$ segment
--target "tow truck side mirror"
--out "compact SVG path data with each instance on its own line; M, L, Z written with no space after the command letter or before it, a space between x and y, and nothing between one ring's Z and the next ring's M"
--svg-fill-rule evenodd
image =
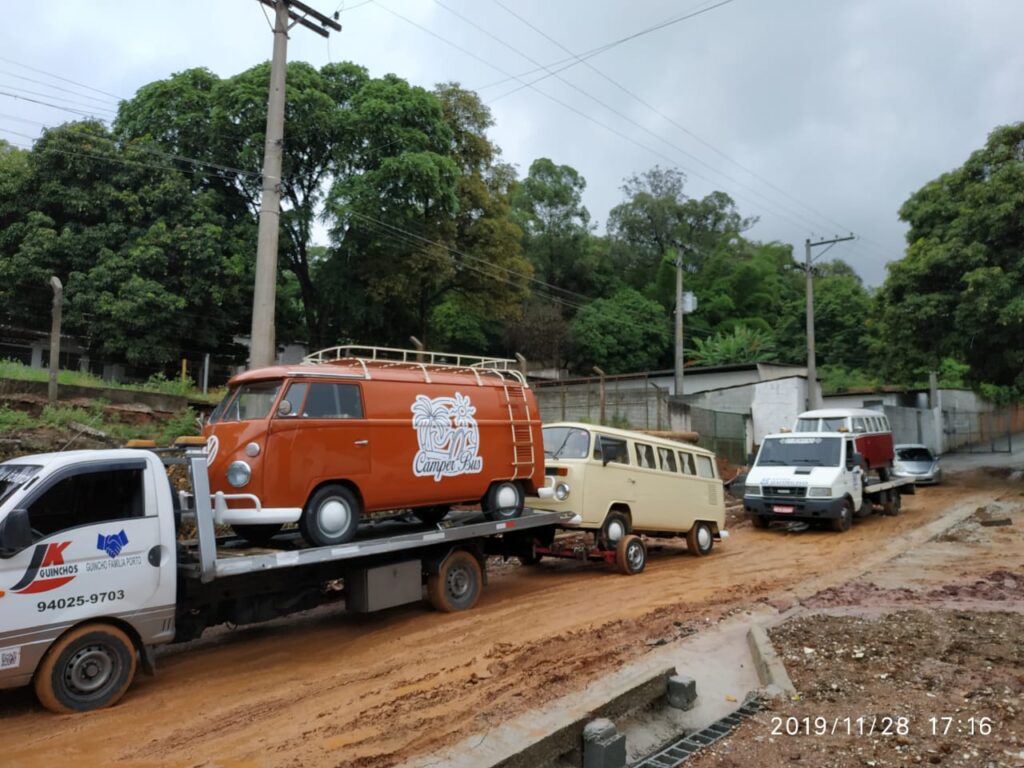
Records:
M746 462L748 467L752 467L756 459L756 453L751 452L747 454L747 458Z
M31 545L34 541L27 509L13 509L0 524L0 549L9 552L17 552Z

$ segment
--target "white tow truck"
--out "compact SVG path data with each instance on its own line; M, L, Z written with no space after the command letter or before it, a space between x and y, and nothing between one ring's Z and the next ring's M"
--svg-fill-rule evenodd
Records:
M424 584L432 606L446 612L472 608L485 582L486 555L523 556L532 553L535 537L569 521L564 513L527 510L518 518L491 522L475 512L453 513L439 525L387 520L364 526L356 540L336 546L306 548L297 534L281 533L269 548L253 548L237 537L215 535L216 509L225 507L223 494L209 494L206 450L193 447L177 462L186 464L191 491L173 491L164 460L153 451L126 448L23 456L0 464L0 689L32 684L43 706L63 714L114 705L128 689L138 668L155 673L154 646L197 638L205 628L228 622L239 625L267 620L343 598L349 611L367 612L422 600ZM179 535L183 525L195 525L187 541Z
M888 515L899 515L901 508L901 496L915 493L914 479L902 478L893 480L869 477L862 468L863 458L856 450L855 435L843 432L788 432L765 437L746 477L743 502L755 528L766 528L775 520L800 520L806 522L827 522L833 530L842 532L850 528L854 517L864 517L877 510Z

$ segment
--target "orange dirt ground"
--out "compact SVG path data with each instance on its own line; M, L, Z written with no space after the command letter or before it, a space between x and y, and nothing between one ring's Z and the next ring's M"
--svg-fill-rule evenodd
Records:
M550 560L535 568L496 567L476 609L455 615L432 612L424 603L369 616L346 616L336 606L260 626L242 628L160 652L157 678L139 677L122 702L112 709L76 716L56 716L43 711L27 690L0 693L0 741L8 768L49 768L54 765L311 766L392 766L475 733L484 739L488 730L515 715L577 689L647 652L657 642L698 631L702 626L762 601L784 608L832 586L839 586L927 541L974 508L1011 495L1019 498L1021 484L979 473L906 497L902 516L859 519L850 532L756 530L743 521L733 524L732 536L704 560L687 556L683 542L667 541L653 547L646 572L629 578L604 565ZM992 572L994 563L982 556L975 563L960 561L956 568Z

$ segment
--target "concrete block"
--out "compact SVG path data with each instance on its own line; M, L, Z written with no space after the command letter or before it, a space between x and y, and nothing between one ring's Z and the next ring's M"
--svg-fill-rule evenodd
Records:
M669 678L668 683L667 696L669 705L675 708L686 711L692 709L696 702L697 696L696 683L694 679L683 675L675 675Z
M600 718L592 721L585 726L583 733L583 768L626 768L626 739L609 719Z

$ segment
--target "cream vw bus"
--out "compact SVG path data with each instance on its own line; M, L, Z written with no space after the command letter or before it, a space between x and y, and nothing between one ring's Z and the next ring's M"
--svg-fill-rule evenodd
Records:
M619 538L630 533L643 533L655 536L686 536L690 553L704 556L712 550L714 539L726 538L723 483L718 475L713 453L697 446L635 432L581 423L560 422L543 426L546 483L553 491L553 497L530 500L534 506L575 513L583 519L577 527L594 531L599 547L613 550Z

